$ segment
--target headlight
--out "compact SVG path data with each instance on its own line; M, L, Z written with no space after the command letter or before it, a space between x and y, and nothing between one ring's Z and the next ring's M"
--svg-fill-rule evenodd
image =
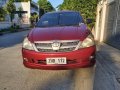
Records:
M32 43L27 39L29 38L25 38L23 42L23 48L30 50L34 50Z
M81 48L85 48L90 47L95 45L95 42L93 37L90 33L90 35L88 35L88 37L80 44L79 49Z

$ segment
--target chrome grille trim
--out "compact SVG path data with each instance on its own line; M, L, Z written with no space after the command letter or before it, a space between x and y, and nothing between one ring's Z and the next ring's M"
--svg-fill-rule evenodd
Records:
M50 41L36 41L33 43L53 43L54 41L65 42L71 42L80 41L78 40L52 40Z
M36 46L36 48L41 49L52 49L52 47L45 47L41 46L40 48L40 46ZM74 46L64 46L60 47L60 49L69 48L74 48L72 47L76 48L75 44Z
M68 52L76 50L80 42L80 40L56 40L52 41L35 41L34 44L34 48L37 48L35 50L38 52L49 52L47 53L52 52ZM55 51L53 50L52 45L52 43L55 41L57 41L61 43L61 45L59 49L60 50Z

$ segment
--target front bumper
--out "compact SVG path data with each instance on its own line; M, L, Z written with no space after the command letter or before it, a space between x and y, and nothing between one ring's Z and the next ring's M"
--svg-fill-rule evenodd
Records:
M27 49L22 49L23 61L23 63L26 67L34 69L38 69L53 70L58 70L71 69L85 67L89 67L94 65L95 63L95 57L96 47L94 46L91 47L82 49L70 52L54 53L42 53L34 51L26 50ZM50 58L51 56L51 58L56 57L66 57L67 59L67 64L63 65L47 65L46 62L46 58Z

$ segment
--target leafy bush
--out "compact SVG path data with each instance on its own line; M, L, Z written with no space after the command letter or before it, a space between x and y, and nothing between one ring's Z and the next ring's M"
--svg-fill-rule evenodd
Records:
M19 29L20 29L20 26L18 25L14 28Z
M20 26L19 25L13 26L13 25L9 28L2 29L0 30L0 34L1 34L5 32L12 32L10 33L17 32L20 28Z
M72 10L80 12L81 14L84 18L85 19L90 18L94 20L95 20L96 14L96 9L98 1L99 0L64 0L64 2L60 5L58 6L58 10ZM90 26L90 27L94 26L95 22L94 22L88 26Z
M9 0L6 5L5 8L5 9L8 15L9 14L12 22L12 19L13 21L14 16L13 12L16 11L16 8L14 4L14 0Z
M4 21L5 19L6 12L5 11L3 7L0 7L0 21Z
M15 0L15 2L27 2L32 0Z

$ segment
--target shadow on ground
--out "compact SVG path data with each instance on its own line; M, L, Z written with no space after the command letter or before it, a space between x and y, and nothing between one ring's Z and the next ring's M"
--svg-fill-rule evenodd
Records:
M73 81L74 83L74 77L75 71L73 70L70 71L62 71L65 73L61 74L58 73L63 73L61 71L55 74L44 82L43 81L43 85L39 87L39 85L36 90L73 90L74 85Z
M49 70L45 71L47 70L30 70L29 75L31 76L27 76L32 78L28 78L26 85L26 89L33 90L93 90L93 80L94 72L94 68L79 68L81 69L69 70L60 70L56 71L55 69L55 71ZM27 88L30 87L32 88ZM33 86L30 86L31 85Z

